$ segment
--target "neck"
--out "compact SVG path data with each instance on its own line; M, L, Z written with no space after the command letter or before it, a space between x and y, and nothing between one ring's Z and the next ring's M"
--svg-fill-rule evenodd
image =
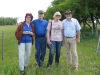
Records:
M39 20L43 20L43 18L39 18Z
M25 22L27 23L25 24L30 25L30 22L28 21Z
M58 19L54 19L55 23L56 22L60 21Z
M71 20L71 18L66 18L67 20Z

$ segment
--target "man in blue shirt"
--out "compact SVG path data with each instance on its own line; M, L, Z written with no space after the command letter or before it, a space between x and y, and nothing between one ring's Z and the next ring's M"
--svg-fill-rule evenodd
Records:
M46 30L48 23L48 21L43 19L44 17L44 11L43 10L39 10L38 13L38 19L34 20L33 20L32 24L33 22L35 29L35 36L36 34L35 40L35 44L36 52L35 56L37 63L39 67L43 65L44 61L44 59L46 52L46 42L47 44L46 37Z
M81 28L78 21L76 20L78 19L72 18L72 12L70 10L66 10L65 14L66 18L66 19L63 20L63 24L64 34L64 38L67 52L68 64L68 65L72 65L72 59L73 61L74 69L77 70L78 70L78 58L76 46L77 45L75 44L80 42L80 30ZM72 52L72 58L70 53L70 52ZM77 33L77 38L76 36Z

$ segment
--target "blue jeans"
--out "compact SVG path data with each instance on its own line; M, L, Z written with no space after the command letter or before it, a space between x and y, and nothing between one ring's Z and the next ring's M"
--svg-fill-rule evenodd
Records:
M44 63L44 59L46 52L46 46L47 42L46 39L47 41L46 37L47 36L43 37L40 37L42 38L36 37L35 38L35 44L36 52L35 56L38 66L42 66L40 65Z
M59 63L60 53L61 48L62 44L62 41L51 41L52 45L50 46L49 57L48 64L51 65L52 65L54 54L55 51L56 53L55 58L55 62L58 63Z

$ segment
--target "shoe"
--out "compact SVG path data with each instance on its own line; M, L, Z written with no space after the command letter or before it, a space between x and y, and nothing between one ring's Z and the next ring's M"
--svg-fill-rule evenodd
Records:
M47 67L49 67L49 63L48 62Z
M44 66L44 64L40 59L40 65L43 66Z
M59 63L55 63L57 67L59 64Z
M78 71L78 67L75 67L74 70L77 71Z
M37 65L40 67L41 67L41 65Z
M36 65L38 68L42 66L39 64Z
M51 66L48 62L47 67L51 67Z
M29 67L25 66L24 65L24 69L27 69Z
M20 71L21 75L25 75L25 72L24 71Z
M41 65L41 67L45 65L43 63L39 64Z
M39 67L41 67L41 64L39 63L36 65Z
M72 64L67 64L67 68L68 67L72 66Z

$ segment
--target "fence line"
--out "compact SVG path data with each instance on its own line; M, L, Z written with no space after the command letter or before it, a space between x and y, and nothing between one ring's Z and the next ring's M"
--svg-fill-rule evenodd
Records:
M3 31L1 32L0 33L0 39L2 42L1 41L2 45L1 43L2 48L1 46L2 51L1 49L2 53L1 51L2 55L2 60L4 60L4 49L5 43L4 42L9 41L11 39L12 40L16 40L15 34L13 33L8 33ZM81 35L81 39L88 39L92 37L95 37L95 33L92 34L91 32L82 32ZM96 56L98 52L96 49ZM9 36L10 36L12 37L8 37ZM12 35L13 35L14 36L12 36ZM5 36L5 37L4 38L4 36ZM6 40L7 41L5 41L5 40Z

